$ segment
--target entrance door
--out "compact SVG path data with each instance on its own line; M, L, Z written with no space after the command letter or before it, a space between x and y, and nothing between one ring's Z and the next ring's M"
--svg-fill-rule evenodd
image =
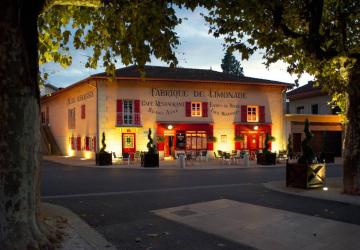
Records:
M124 153L128 153L132 155L134 154L136 150L135 133L123 133L122 136L122 152Z
M247 137L248 144L248 148L250 151L254 151L258 150L258 134L248 134L248 139Z
M165 140L164 151L165 157L172 156L174 156L174 136L165 136Z

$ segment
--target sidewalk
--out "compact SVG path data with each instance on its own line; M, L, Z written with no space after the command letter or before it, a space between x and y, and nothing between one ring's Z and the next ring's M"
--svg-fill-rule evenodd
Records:
M117 249L101 235L91 227L78 216L69 210L63 207L57 205L46 203L41 203L41 209L44 220L45 223L59 231L63 234L63 238L61 242L56 247L56 249L61 250L96 250L100 249L113 250Z
M166 219L174 221L207 233L219 236L257 249L264 250L272 249L281 250L337 250L341 249L352 250L356 250L360 249L360 241L357 239L360 234L360 226L354 224L313 216L306 215L285 210L277 209L226 199L216 200L191 204L152 211L155 214Z
M95 159L87 159L76 157L52 156L43 156L43 160L59 163L63 165L80 167L99 168L111 168L134 169L142 169L146 170L163 169L181 169L178 164L177 160L161 160L159 168L143 168L140 166L140 162L133 162L129 165L125 162L113 162L113 165L107 166L95 166ZM276 165L257 165L255 161L250 161L247 167L242 160L235 165L232 161L230 165L228 162L223 162L220 160L210 159L207 161L197 161L193 160L187 163L185 170L214 169L223 169L246 168L270 168L285 167L285 163L281 163Z
M342 178L327 178L326 186L328 190L318 189L302 189L287 187L286 188L285 181L275 181L262 184L267 188L272 190L289 194L302 196L314 198L319 199L334 201L350 204L356 205L360 206L360 196L354 196L350 195L342 194Z

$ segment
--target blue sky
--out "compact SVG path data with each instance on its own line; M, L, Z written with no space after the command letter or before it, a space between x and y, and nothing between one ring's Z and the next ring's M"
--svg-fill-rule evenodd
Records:
M182 10L177 11L179 16L187 19L175 29L180 37L181 44L176 51L180 67L198 68L205 69L210 69L221 71L221 61L225 53L222 38L215 38L208 33L208 26L200 15L204 10L198 8L193 12ZM75 49L70 52L73 58L73 63L70 67L64 68L53 63L49 63L41 66L41 70L46 70L49 74L49 82L59 87L65 87L87 77L92 74L105 71L100 67L97 69L91 69L85 68L86 56L89 52ZM286 63L280 62L271 65L269 69L264 66L261 52L257 52L246 61L241 61L240 54L235 53L236 58L240 61L246 76L261 78L293 83L297 76L291 76L286 70ZM306 83L313 78L308 75L304 75L300 80L300 86ZM153 58L151 63L147 65L155 65L166 66L166 64ZM117 68L125 66L118 63Z

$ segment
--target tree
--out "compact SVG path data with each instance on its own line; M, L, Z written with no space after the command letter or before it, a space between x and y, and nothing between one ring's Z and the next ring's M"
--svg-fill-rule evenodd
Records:
M281 60L289 64L288 71L299 75L306 72L316 77L317 83L332 95L334 102L347 103L345 140L343 170L343 187L345 193L359 193L360 183L360 108L360 48L360 33L359 29L360 15L360 2L356 0L280 0L272 1L218 0L205 18L210 24L210 29L215 37L224 36L229 49L241 51L242 59L246 59L258 49L263 49L265 52L263 56L267 66L274 62Z
M40 102L38 80L39 64L51 60L67 65L71 64L71 55L67 54L70 38L76 48L91 48L94 52L89 58L87 66L95 67L100 57L109 72L113 71L115 59L120 57L124 64L135 63L141 68L150 59L150 54L176 66L177 61L173 51L178 43L178 38L173 30L180 21L176 16L172 5L164 1L105 0L101 2L96 0L46 0L29 1L25 0L2 0L0 6L0 150L0 249L50 249L51 234L44 229L39 218L40 157L39 153L40 137L39 102ZM75 33L71 33L68 27L72 27Z
M232 74L238 76L244 76L243 72L243 68L241 67L240 63L235 57L229 50L227 50L222 61L221 67L224 73Z

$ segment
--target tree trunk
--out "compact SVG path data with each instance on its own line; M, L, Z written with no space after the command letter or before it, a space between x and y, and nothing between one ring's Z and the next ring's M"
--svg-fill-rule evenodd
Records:
M348 123L346 128L345 139L344 159L343 166L343 179L344 193L353 194L359 194L360 182L360 138L360 60L357 61L351 71L348 89L348 109L347 113Z
M38 217L40 160L39 149L40 134L39 109L38 67L37 46L37 18L44 1L28 1L0 0L0 7L0 249L47 249L49 245L47 239L40 226Z

